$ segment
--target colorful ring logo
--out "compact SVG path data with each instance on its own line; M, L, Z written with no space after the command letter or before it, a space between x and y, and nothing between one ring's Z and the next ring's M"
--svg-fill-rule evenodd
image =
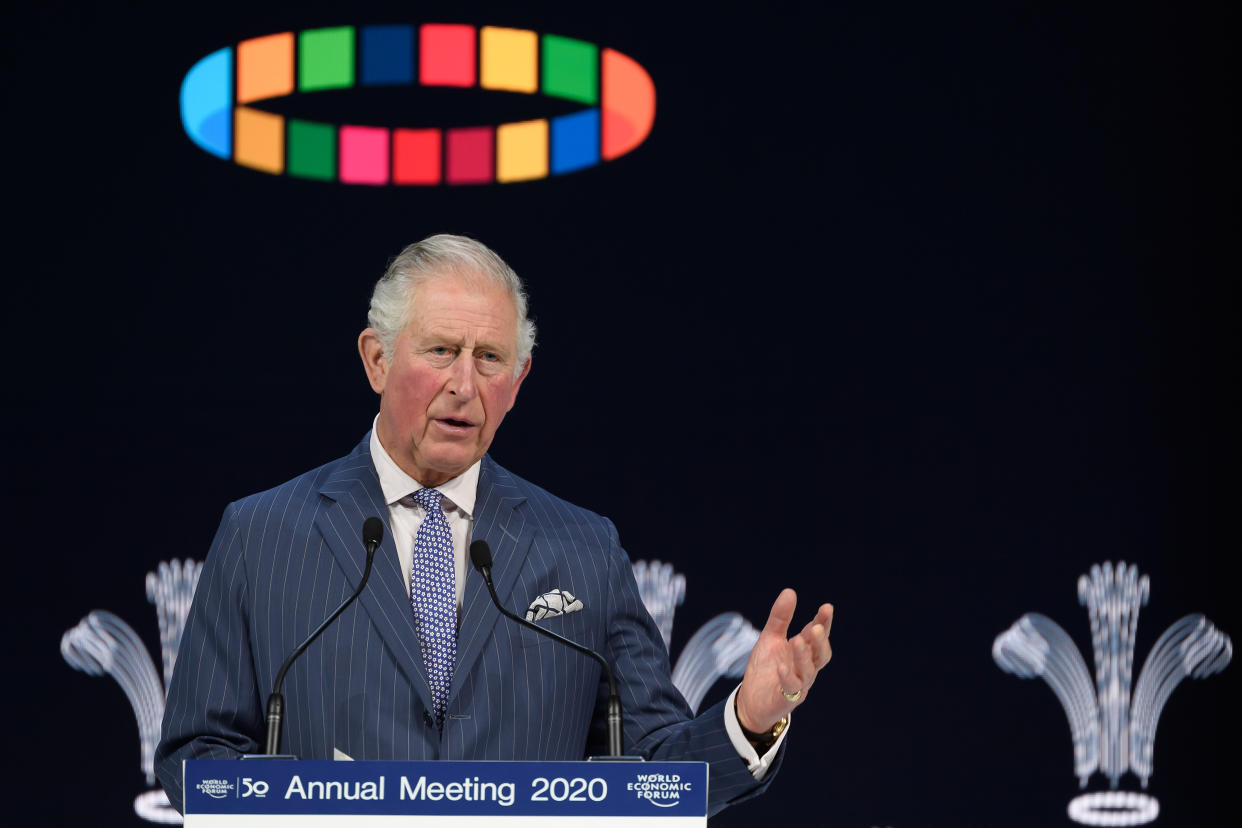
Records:
M650 132L655 116L655 88L644 67L620 52L575 39L517 29L450 24L405 25L346 26L280 33L246 40L214 52L195 63L183 80L180 93L181 120L188 137L210 154L265 173L365 185L451 185L527 181L574 172L626 154L642 143ZM409 85L419 85L490 89L551 96L586 104L587 108L567 115L487 126L410 128L340 125L283 117L247 105L295 93L366 86Z

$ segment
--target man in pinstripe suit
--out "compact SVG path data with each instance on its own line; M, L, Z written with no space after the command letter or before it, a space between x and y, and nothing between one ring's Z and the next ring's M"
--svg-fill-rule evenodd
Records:
M286 679L285 749L304 758L573 760L602 751L604 687L596 664L519 626L501 620L479 577L469 575L465 553L471 539L486 539L494 553L494 581L501 601L517 610L555 588L574 594L582 609L546 619L541 623L601 653L614 665L625 710L626 751L651 758L710 762L709 809L713 812L764 790L779 762L789 712L801 702L830 655L831 606L825 604L799 634L785 638L796 600L791 589L781 594L750 658L741 686L725 701L694 718L670 680L667 652L640 596L612 522L561 500L498 466L485 452L529 371L534 337L520 280L498 256L477 241L436 235L404 250L377 285L359 348L370 383L381 399L374 427L349 455L228 507L203 570L171 681L156 769L172 803L182 803L181 761L190 758L227 758L258 750L264 729L263 700L283 659L359 583L365 558L358 531L367 516L381 516L388 527L369 583L359 599L297 662ZM411 496L422 489L435 489L452 539L452 586L457 602L457 634L447 693L434 693L420 643L422 618L411 597L427 574L413 566L420 527L434 519Z

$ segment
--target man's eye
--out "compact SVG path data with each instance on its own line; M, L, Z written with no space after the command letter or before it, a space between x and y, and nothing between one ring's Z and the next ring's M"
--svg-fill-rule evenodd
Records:
M444 346L436 346L430 349L430 351L433 355L441 356L448 355L450 352L448 348Z
M479 358L487 362L496 362L500 361L499 355L493 352L484 352L480 354Z

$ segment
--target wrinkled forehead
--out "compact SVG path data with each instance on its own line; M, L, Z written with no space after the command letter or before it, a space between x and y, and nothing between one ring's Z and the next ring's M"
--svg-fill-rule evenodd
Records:
M504 332L512 344L517 343L518 323L516 303L507 285L468 266L441 269L426 277L411 292L408 321L409 328L418 325L420 320L428 321L428 313L437 316L459 310L468 317L490 316L497 320L511 320Z

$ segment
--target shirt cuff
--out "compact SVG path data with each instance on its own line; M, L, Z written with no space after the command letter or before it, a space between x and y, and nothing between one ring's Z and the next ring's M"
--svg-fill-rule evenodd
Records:
M726 731L739 755L747 762L748 769L757 781L762 781L774 761L792 722L792 716L784 730L763 756L759 756L754 747L744 735L736 714L735 699L740 685L730 695L725 705L723 713Z

